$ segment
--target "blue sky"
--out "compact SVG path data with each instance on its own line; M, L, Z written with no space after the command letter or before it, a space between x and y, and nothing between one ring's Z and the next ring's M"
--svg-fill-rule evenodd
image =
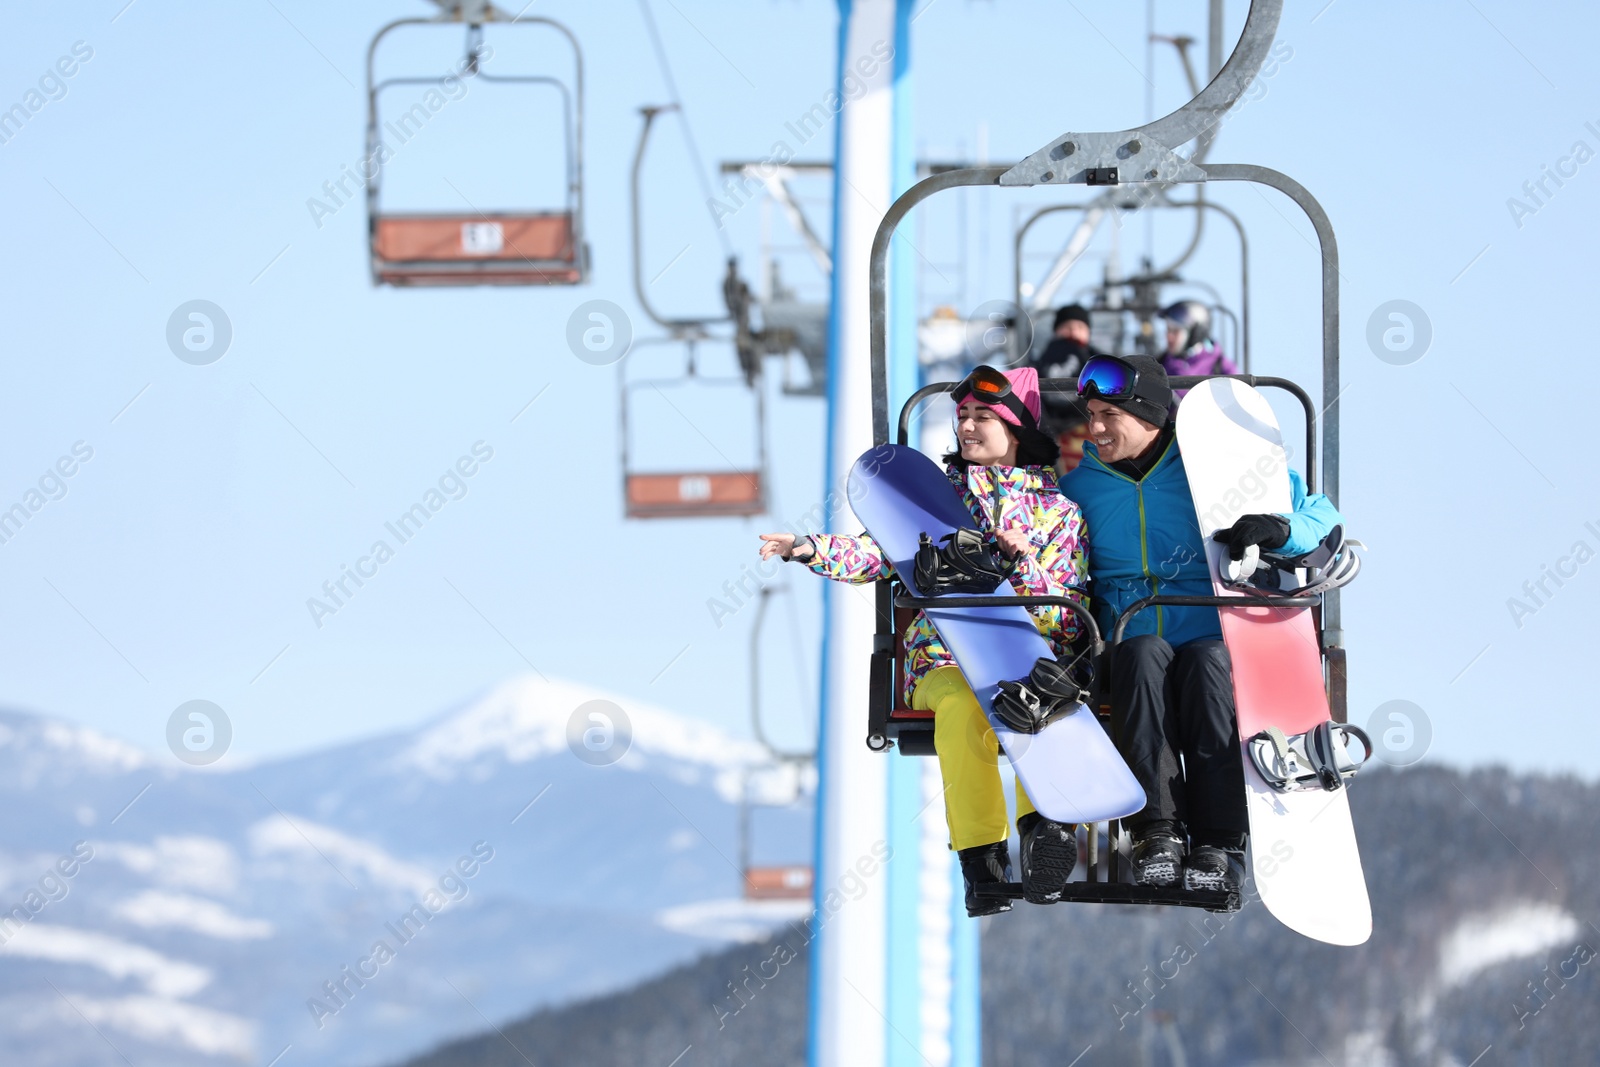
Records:
M640 105L668 99L635 3L539 2L534 11L566 21L584 42L588 81L586 187L595 276L586 288L402 292L369 285L360 201L317 221L306 204L363 153L365 45L383 21L429 10L420 0L330 4L277 0L208 7L98 0L7 11L0 19L0 105L21 101L45 78L51 98L0 149L0 187L9 206L3 278L7 357L0 365L0 504L19 502L78 441L93 452L0 552L8 638L0 648L0 702L69 718L158 750L172 709L201 697L229 712L237 755L261 758L416 724L531 665L746 731L749 609L716 626L705 603L754 559L755 532L803 514L822 492L819 401L770 397L774 519L642 524L621 518L615 368L584 364L565 345L567 319L582 301L607 298L629 310L638 337L655 335L631 293L626 196ZM1600 79L1586 50L1600 13L1577 3L1528 10L1500 0L1400 5L1341 0L1291 7L1278 37L1292 49L1257 100L1226 125L1212 159L1266 164L1297 177L1333 217L1343 257L1344 510L1371 553L1345 603L1355 720L1393 699L1415 702L1431 721L1431 759L1594 773L1588 678L1600 563L1576 564L1575 543L1600 551L1586 326L1600 171L1574 144L1600 151ZM913 25L917 140L926 156L1017 159L1063 131L1123 128L1146 117L1145 5L933 0ZM676 0L653 5L703 160L760 158L832 86L836 10L825 0L749 4ZM441 110L389 168L395 207L535 206L560 194L550 97L497 95L479 83ZM1251 233L1256 369L1317 383L1317 272L1311 227L1277 194L1217 187ZM665 119L650 150L645 266L652 301L676 314L715 310L725 247L709 219L679 125ZM1010 291L1009 236L1019 212L1061 196L1000 191L954 195L918 212L922 299L970 308ZM816 580L797 572L772 614L766 705L797 739L814 716ZM305 604L478 443L494 453L416 537L319 628ZM659 464L748 455L748 412L684 392L681 411L642 410L637 448ZM234 333L225 357L205 367L178 361L165 343L168 317L195 298L222 306ZM1426 356L1405 366L1380 361L1366 343L1369 316L1397 298L1422 307L1433 332ZM461 54L456 29L393 51L416 74L442 74ZM1238 255L1228 235L1213 231L1190 273L1235 293ZM503 70L564 64L551 38L491 38ZM761 213L752 205L726 222L727 244L753 274ZM1148 78L1159 113L1187 98L1171 53L1159 52ZM1135 220L1124 233L1124 254L1172 248L1183 235ZM1157 0L1158 30L1200 32L1202 4ZM1571 575L1516 618L1507 601L1559 563ZM58 84L46 76L79 42L93 54ZM822 280L792 256L792 278L815 293ZM649 349L636 368L667 367L671 349ZM796 155L822 159L832 138L821 134ZM1534 204L1522 188L1560 167ZM1049 252L1064 223L1029 246ZM707 372L728 356L708 345Z

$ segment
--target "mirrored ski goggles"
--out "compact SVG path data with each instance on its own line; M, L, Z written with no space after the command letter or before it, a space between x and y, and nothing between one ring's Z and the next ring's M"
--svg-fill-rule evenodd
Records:
M1127 362L1115 356L1095 356L1084 365L1078 380L1077 391L1080 398L1099 398L1109 400L1128 399L1133 397L1138 383L1138 370Z
M1010 381L1003 373L988 365L979 365L954 387L950 395L958 406L970 395L976 402L994 407L1004 407L1018 417L1023 427L1036 428L1036 420L1021 399L1014 394Z

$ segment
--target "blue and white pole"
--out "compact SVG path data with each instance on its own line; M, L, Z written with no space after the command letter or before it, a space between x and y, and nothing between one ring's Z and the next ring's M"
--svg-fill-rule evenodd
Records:
M936 767L929 761L872 754L865 748L862 710L867 689L867 655L874 626L872 597L860 589L829 583L824 596L823 671L817 824L816 936L812 944L810 1067L976 1067L976 942L955 896ZM916 181L911 120L909 32L914 0L839 0L840 19L833 233L834 261L828 387L827 490L842 502L845 475L856 457L871 446L868 261L875 230L895 197ZM890 271L889 372L891 417L918 384L913 274L898 243ZM849 521L843 507L833 513L836 528Z

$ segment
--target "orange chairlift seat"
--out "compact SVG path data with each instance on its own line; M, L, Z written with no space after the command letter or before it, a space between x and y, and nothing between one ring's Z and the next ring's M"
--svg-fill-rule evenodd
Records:
M808 865L790 865L786 866L755 866L744 868L744 895L746 899L757 900L782 899L810 899L812 895L814 874L813 868Z
M770 351L785 351L793 342L786 339L781 348L768 347L773 339L748 327L749 290L737 273L737 261L730 257L722 286L727 315L668 317L655 309L643 276L642 177L645 152L654 122L661 114L680 110L675 105L641 107L642 126L630 176L630 221L633 257L633 282L639 305L649 318L667 331L667 335L638 342L619 365L622 463L626 517L642 519L756 516L766 511L765 405L761 358ZM634 393L650 388L672 404L664 389L692 387L742 388L753 406L756 457L753 465L741 466L730 460L722 470L635 471L630 450L630 399ZM679 377L630 380L627 371L633 356L643 345L684 343L686 351L686 372ZM696 362L697 344L707 340L731 341L740 374L715 377L699 374ZM733 325L732 336L714 337L708 328L721 322ZM710 443L697 426L696 433Z
M767 510L764 399L760 382L741 376L710 377L697 373L693 339L688 339L688 371L683 377L628 380L626 358L619 364L622 464L626 518L641 519L721 517L748 517L762 514ZM709 387L736 388L747 391L754 405L756 456L752 466L713 470L635 471L630 450L629 413L631 395L649 388L666 398L662 390L681 387L692 383ZM668 344L675 338L660 338L654 340Z
M372 173L366 189L373 284L431 287L473 285L576 285L588 281L589 257L583 229L582 153L583 79L582 57L575 37L562 25L548 18L528 16L513 19L487 3L465 12L459 2L436 17L400 19L381 28L369 47L367 66L368 116L366 149ZM517 211L476 209L422 212L385 212L381 205L381 97L385 90L400 86L439 85L439 76L375 79L375 58L380 41L398 26L467 23L468 35L463 76L488 83L547 86L561 94L563 120L566 198L560 210ZM545 75L494 75L481 67L482 22L548 26L565 37L573 51L574 73L571 88L559 78Z

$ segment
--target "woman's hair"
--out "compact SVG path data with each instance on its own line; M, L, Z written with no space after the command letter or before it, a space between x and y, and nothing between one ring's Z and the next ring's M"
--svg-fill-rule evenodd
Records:
M1059 447L1053 439L1036 429L1019 428L1002 420L1001 424L1012 439L1018 442L1016 466L1020 467L1039 466L1052 468L1059 458ZM973 464L962 456L959 448L943 457L944 463L964 470Z

